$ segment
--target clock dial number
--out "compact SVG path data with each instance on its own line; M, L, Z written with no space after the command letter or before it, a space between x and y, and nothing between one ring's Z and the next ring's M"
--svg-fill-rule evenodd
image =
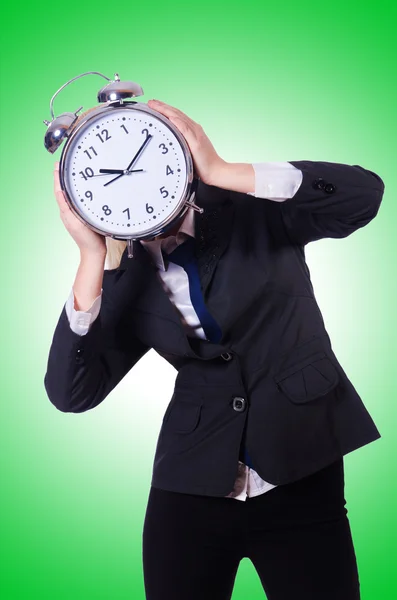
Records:
M112 212L108 205L104 205L103 207L102 205L102 210L103 210L106 216L110 215Z
M90 192L89 190L85 192L86 199L87 198L91 200L93 199L93 195L91 191Z
M96 152L94 147L92 146L91 145L89 149L90 149L93 155L97 156L97 152ZM90 160L92 159L91 153L87 150L84 150L84 151Z
M164 148L162 149L166 150L161 153L164 154L168 153L168 148L164 145L166 144L162 143L159 146L159 148Z
M151 214L152 212L153 214L154 209L153 207L148 205L148 203L146 203L146 209L147 213Z
M94 176L94 171L89 167L87 167L84 171L80 171L79 174L81 174L84 179L86 180L89 178Z
M129 132L124 124L123 124L120 126L123 130L124 128L125 133L128 134Z
M127 208L121 212L126 212L127 214L128 220L130 220L130 213L129 208Z
M166 175L174 174L174 172L169 165L167 165L166 170Z
M144 128L141 132L141 133L146 135L146 140L149 136L149 132L148 129Z
M102 133L97 133L96 135L100 140L103 143L111 139L111 136L109 134L107 129L104 129L100 132Z
M165 186L162 186L160 189L160 191L164 198L166 198L169 194L169 193L165 188Z

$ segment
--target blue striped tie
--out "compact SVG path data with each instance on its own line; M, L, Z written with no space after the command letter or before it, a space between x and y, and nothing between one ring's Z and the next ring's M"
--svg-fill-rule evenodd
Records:
M202 292L197 261L195 254L195 238L190 236L187 240L176 247L176 249L169 254L163 252L163 257L176 264L184 268L188 276L190 296L192 304L208 340L214 343L218 343L222 336L222 332L218 324L208 310L206 306Z
M188 277L191 302L199 319L208 340L215 343L219 342L222 336L222 332L219 326L207 309L202 292L196 256L195 255L195 238L190 237L169 254L163 251L162 252L164 258L184 268ZM244 442L241 443L239 459L251 468L253 467L252 463L245 446Z

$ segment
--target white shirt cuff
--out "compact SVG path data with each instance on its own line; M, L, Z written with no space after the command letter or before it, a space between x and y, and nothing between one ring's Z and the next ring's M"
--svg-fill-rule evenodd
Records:
M71 329L75 333L79 335L85 335L88 331L91 325L97 317L100 311L102 293L103 289L101 289L101 294L97 296L87 311L76 310L74 304L75 299L74 297L73 286L65 304L65 308Z
M293 197L299 188L301 184L303 177L302 171L288 162L261 162L252 164L255 174L255 192L247 194L260 198L264 198L280 202Z

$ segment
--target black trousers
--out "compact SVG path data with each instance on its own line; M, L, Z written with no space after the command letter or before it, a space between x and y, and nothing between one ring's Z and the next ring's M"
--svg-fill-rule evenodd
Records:
M143 563L146 600L230 600L239 563L243 557L249 557L259 576L268 600L360 600L360 592L357 566L344 494L344 465L341 459L314 474L292 483L278 486L263 494L243 501L230 498L202 496L173 492L151 487L143 526Z

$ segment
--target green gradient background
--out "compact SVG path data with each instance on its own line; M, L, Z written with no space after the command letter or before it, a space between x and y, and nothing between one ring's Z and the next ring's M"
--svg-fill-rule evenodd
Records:
M97 409L78 415L60 413L48 400L43 383L51 337L74 278L79 258L78 250L62 224L52 189L53 156L44 151L43 139L50 97L66 80L89 69L138 81L145 91L144 102L154 97L176 106L201 123L220 155L230 161L321 160L361 165L380 174L387 187L377 219L345 240L322 240L307 246L307 258L315 290L335 351L380 430L382 438L345 457L347 503L360 573L362 600L395 600L397 587L392 555L396 556L396 417L397 411L396 354L396 166L396 10L394 2L352 3L228 2L227 7L213 1L192 5L181 3L101 3L83 4L72 1L65 4L43 2L36 6L21 2L3 8L1 51L1 238L2 268L1 349L1 457L2 461L0 597L5 600L108 600L144 599L141 553L141 536L156 441L163 414L172 392L176 371L151 350ZM93 106L103 79L89 76L71 85L55 102L55 112ZM236 579L232 600L265 599L258 575L249 559L242 560Z

